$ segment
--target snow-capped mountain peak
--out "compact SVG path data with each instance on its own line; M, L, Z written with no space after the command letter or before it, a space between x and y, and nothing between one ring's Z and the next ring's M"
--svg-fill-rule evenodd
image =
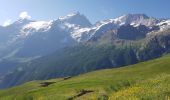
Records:
M10 25L22 25L20 26L27 24L31 22L33 22L33 20L25 19L19 19L12 24Z
M121 25L125 25L129 24L135 26L143 25L147 26L151 26L156 24L158 21L157 19L150 17L146 16L148 15L142 14L126 14L128 15L124 15L114 19L114 23L117 24L119 24L121 27Z
M147 15L143 14L125 14L127 15L123 15L117 18L105 20L101 21L96 23L96 26L102 26L106 24L113 23L111 24L115 24L115 26L120 26L129 24L134 26L138 26L142 24L143 25L149 26L155 23L156 23L157 20L154 18L148 17Z
M95 37L99 35L103 34L109 31L114 31L115 33L117 29L118 30L122 25L130 25L134 27L140 27L138 26L143 25L147 27L152 30L153 27L155 27L155 30L153 28L153 32L154 31L159 31L159 28L163 30L164 30L170 27L170 21L168 20L162 21L161 19L157 19L152 17L148 17L147 15L143 14L126 14L128 15L124 15L114 19L110 19L97 22L96 24L89 28L90 27L85 28L81 28L77 30L75 30L72 32L72 36L76 39L78 39L78 41L85 40L85 41L91 38L91 37ZM162 26L160 25L158 25L158 23L162 24Z
M78 12L74 13L73 13L66 15L68 16L62 17L60 17L59 20L65 23L73 24L78 25L82 27L90 27L92 25L88 19L87 20L86 16L83 15Z
M33 32L42 31L46 31L50 29L53 22L54 21L34 21L36 22L31 22L28 24L24 26L23 26L22 30L25 32Z
M80 16L80 13L78 12L73 12L75 13L71 13L63 17L59 17L59 20L66 20L71 18L75 16Z

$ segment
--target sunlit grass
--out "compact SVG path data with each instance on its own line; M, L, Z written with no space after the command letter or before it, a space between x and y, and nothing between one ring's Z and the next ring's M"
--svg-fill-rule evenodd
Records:
M170 99L170 74L161 74L163 75L158 75L156 78L150 79L143 81L140 82L136 84L135 85L125 89L119 91L115 93L112 93L111 98L110 96L110 100L168 100L169 97Z
M170 95L170 84L169 86L170 80L170 56L169 55L163 57L159 59L153 60L146 62L121 68L111 69L109 69L98 71L93 72L82 75L77 76L67 80L62 81L64 80L62 78L58 79L48 80L46 81L53 82L57 82L47 87L40 87L40 83L45 81L36 81L30 82L20 86L5 90L1 90L0 93L0 100L66 100L69 98L76 96L76 95L81 93L82 90L89 90L94 91L86 94L85 94L79 97L73 98L76 100L142 100L140 99L147 100L168 100Z

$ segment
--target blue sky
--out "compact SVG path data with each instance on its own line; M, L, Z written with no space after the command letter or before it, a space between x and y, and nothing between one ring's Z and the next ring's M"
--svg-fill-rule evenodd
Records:
M5 21L7 23L6 24L14 21L18 19L21 12L28 12L28 13L32 19L37 20L45 20L56 19L61 16L64 16L72 12L78 11L83 14L87 16L92 23L95 23L96 21L105 19L114 18L124 14L131 13L144 13L150 16L156 17L159 18L170 18L170 8L169 3L170 5L170 0L1 0L0 5L0 25L3 25Z

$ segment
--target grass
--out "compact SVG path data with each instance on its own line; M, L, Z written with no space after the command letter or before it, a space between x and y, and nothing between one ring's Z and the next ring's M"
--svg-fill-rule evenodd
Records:
M157 59L125 67L113 69L109 69L92 72L74 77L70 78L71 79L63 80L62 78L58 79L49 80L43 81L34 81L12 88L0 91L0 100L70 100L74 98L75 96L74 100L169 100L170 98L170 55L168 55ZM41 82L56 82L46 87L41 87ZM84 94L80 96L76 96L79 94ZM85 92L83 91L92 91L90 92Z
M115 93L112 93L111 98L110 96L110 100L139 100L139 99L146 100L168 100L168 97L170 100L170 75L166 74L163 74L156 76L156 78L146 80L136 84L128 88L123 89Z

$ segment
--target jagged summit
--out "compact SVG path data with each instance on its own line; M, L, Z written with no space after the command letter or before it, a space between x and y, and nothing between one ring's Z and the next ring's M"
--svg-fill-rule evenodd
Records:
M63 17L59 17L60 20L65 20L75 16L80 16L81 15L80 12L75 12L71 13Z
M88 19L87 19L85 15L81 14L79 13L81 12L77 12L69 14L67 16L61 17L58 19L64 22L66 22L72 24L80 25L82 27L90 27L92 25Z
M145 14L130 14L132 13L124 15L124 16L131 18L140 18L147 19L151 17L149 17Z
M158 21L158 19L151 17L146 16L148 15L142 14L128 14L121 16L117 18L113 19L114 23L122 25L126 24L124 25L130 24L136 26L138 26L142 24L143 25L150 26L155 25Z
M10 26L8 27L15 26L19 28L20 26L20 28L27 24L29 24L31 22L35 22L35 21L28 19L23 19L19 18L18 20L7 26Z

